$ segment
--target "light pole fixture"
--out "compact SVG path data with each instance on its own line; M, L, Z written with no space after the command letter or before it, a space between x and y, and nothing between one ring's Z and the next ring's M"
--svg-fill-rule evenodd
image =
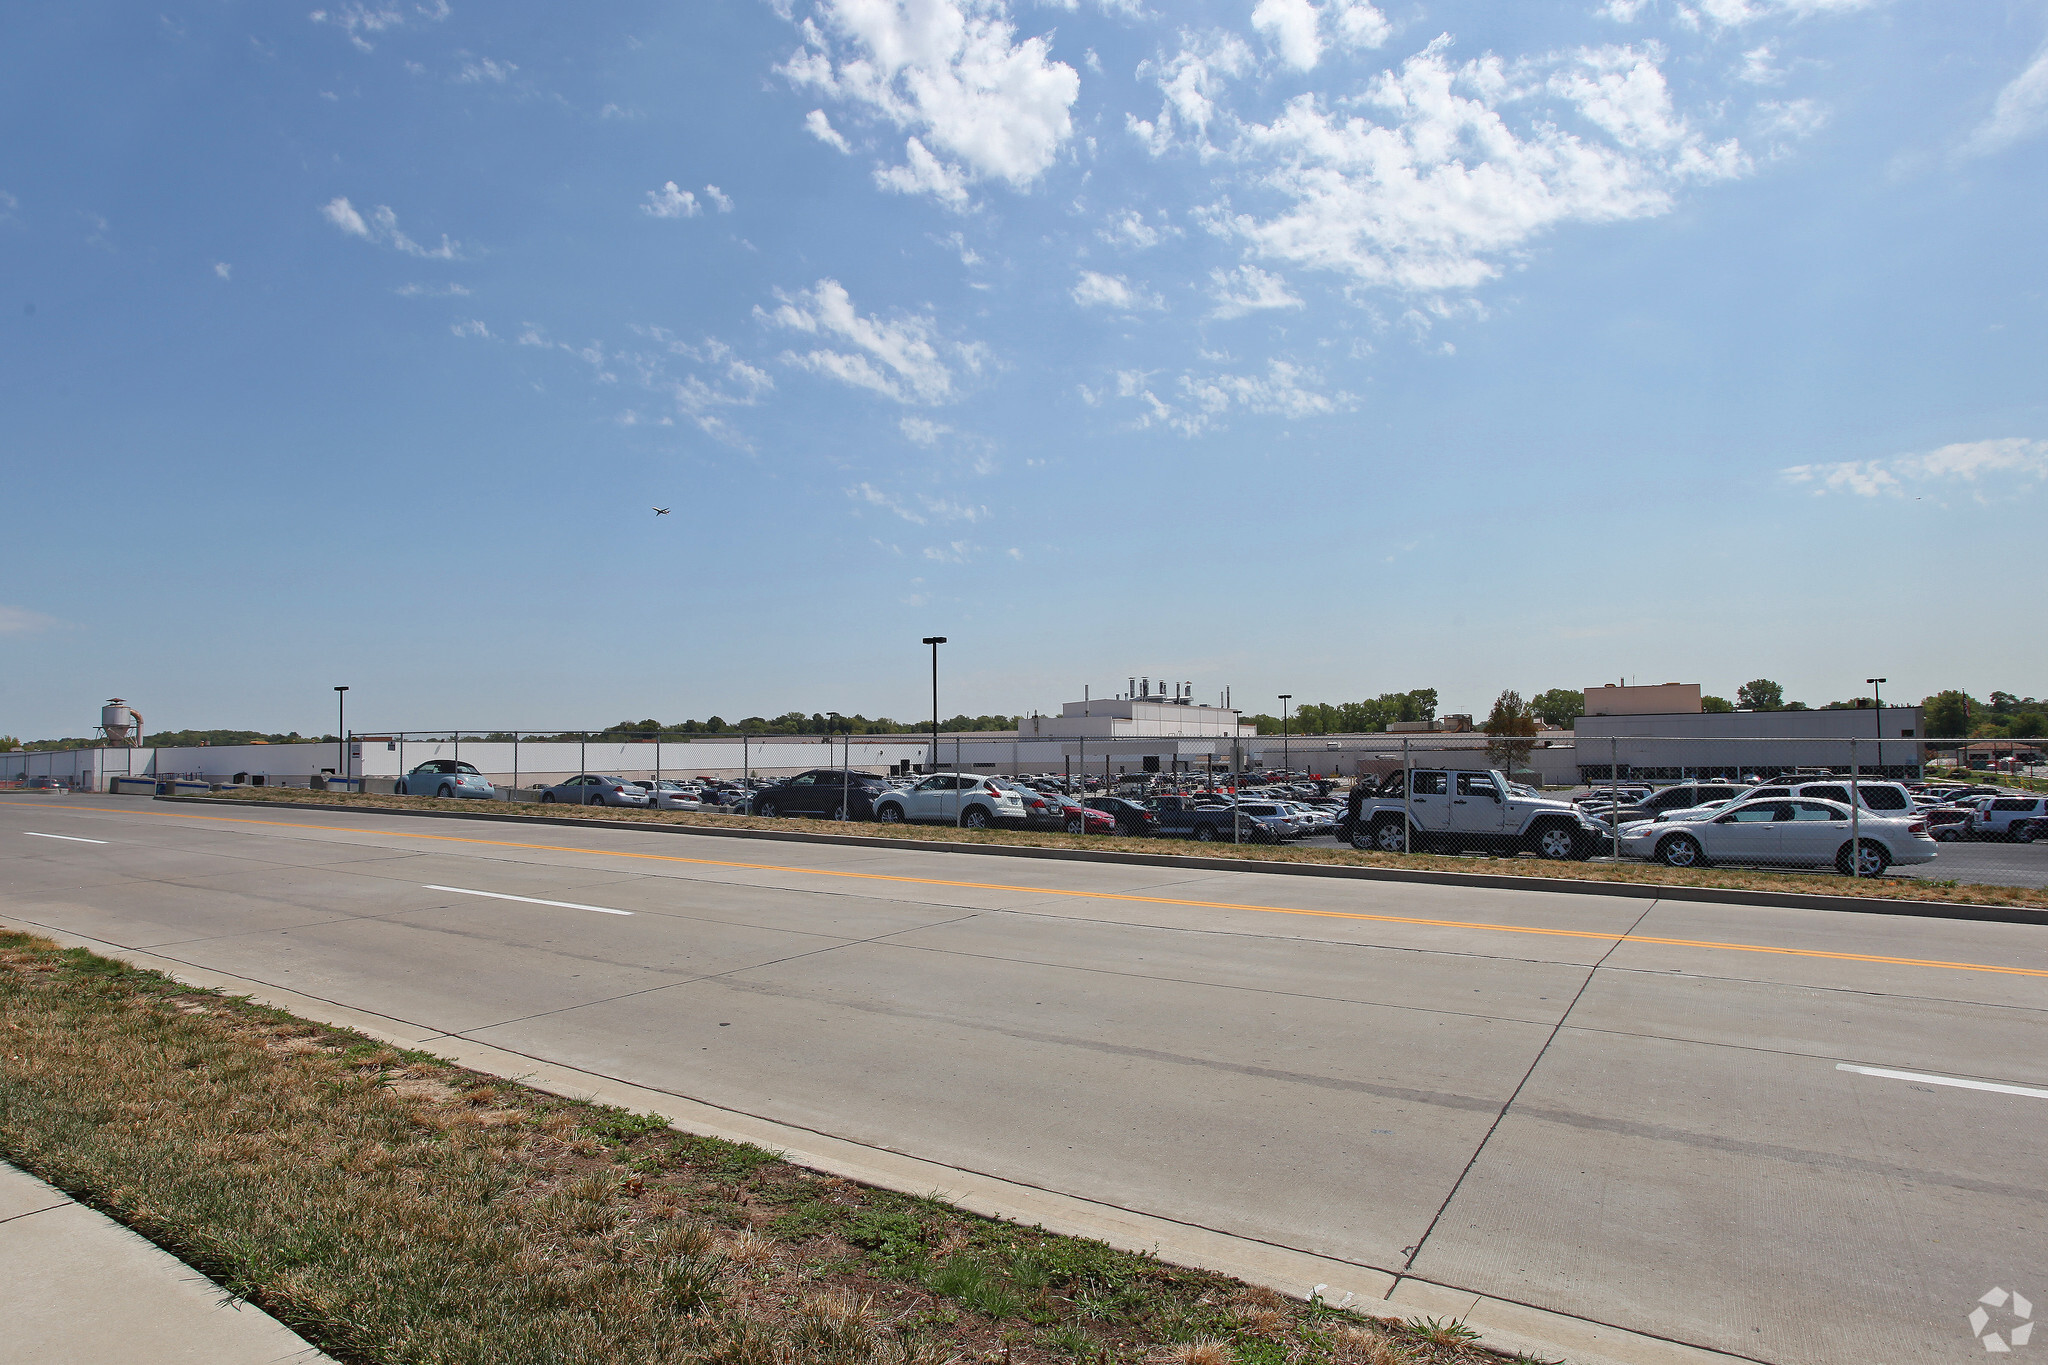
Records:
M336 685L338 711L337 738L338 755L337 772L343 779L345 786L348 773L345 720L345 694L350 688L345 685Z
M1883 730L1881 692L1881 685L1889 679L1880 677L1866 678L1867 683L1873 687L1873 709L1875 714L1876 731L1878 739L1878 766L1882 777L1884 752L1882 746Z
M932 753L931 769L935 772L939 765L939 724L937 647L948 642L947 636L922 637L922 643L931 647L932 661Z
M1288 738L1287 720L1288 706L1293 694L1279 694L1279 698L1283 703L1283 771L1291 774L1291 762Z
M850 727L842 733L841 743L844 759L842 766L842 805L840 809L840 819L851 821L850 802L850 741ZM843 723L840 713L832 711L827 713L835 730L840 729Z

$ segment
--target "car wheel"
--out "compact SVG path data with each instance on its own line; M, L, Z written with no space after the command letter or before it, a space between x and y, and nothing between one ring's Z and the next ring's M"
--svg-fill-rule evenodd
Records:
M453 792L450 786L446 784L442 784L437 791L437 796L441 798L449 798L453 796Z
M1373 828L1371 834L1373 844L1381 852L1405 852L1408 848L1407 836L1401 821L1380 821Z
M1880 876L1890 865L1889 851L1877 841L1865 839L1860 842L1860 848L1856 857L1856 866L1851 867L1852 847L1846 843L1838 853L1835 861L1838 871L1845 875L1858 875L1865 878Z
M772 801L761 801L757 803L755 813L761 817L774 818L778 816L778 806Z
M1936 832L1936 839L1942 842L1955 842L1959 840L1960 834L1951 827L1943 827Z
M884 824L902 823L904 819L903 809L899 806L894 804L884 804L876 810L877 821Z
M2016 843L2031 843L2036 837L2036 827L2031 823L2018 823L2011 828L2010 837Z
M550 791L544 791L540 797L541 804L555 804L557 799L554 793Z
M961 822L964 827L972 829L983 829L988 828L991 822L989 813L986 809L979 806L971 806L964 811L961 818Z
M831 813L828 818L835 821L847 821L849 817L847 808L844 804L840 804Z
M403 779L399 779L394 784L393 795L398 796L404 796L407 794Z
M1217 837L1217 831L1214 825L1204 824L1196 827L1194 831L1194 839L1199 842L1214 842Z
M1565 860L1573 857L1578 847L1578 836L1571 830L1560 824L1551 824L1541 829L1534 835L1533 842L1534 851L1542 858L1550 860Z
M1080 834L1085 833L1085 824L1082 819L1070 818L1065 825L1065 832L1069 834Z
M1705 860L1701 845L1690 835L1677 835L1664 840L1657 848L1657 858L1666 865L1675 868L1688 868L1705 865Z

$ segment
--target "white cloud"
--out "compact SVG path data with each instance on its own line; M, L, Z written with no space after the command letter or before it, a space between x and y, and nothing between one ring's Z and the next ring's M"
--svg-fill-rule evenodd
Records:
M1071 66L1051 60L1046 37L1018 39L1004 0L818 0L821 23L807 18L801 25L805 43L779 70L797 85L818 89L912 134L905 143L906 165L878 172L878 183L894 190L931 193L955 208L964 201L964 186L983 179L999 179L1020 190L1028 187L1047 169L1072 132L1071 108L1079 93L1079 77ZM813 134L829 142L830 125L806 120Z
M25 608L0 605L0 635L23 634L45 629L58 624L57 619Z
M418 283L410 283L398 288L393 292L402 297L467 297L472 290L453 282L440 285L426 285Z
M644 213L659 219L685 218L697 216L703 211L691 192L680 190L675 181L667 181L661 189L647 192L641 208Z
M1155 246L1161 239L1162 231L1147 224L1142 216L1134 211L1127 210L1111 221L1108 227L1098 231L1098 235L1105 241L1115 244L1133 246L1141 249Z
M929 239L938 244L952 249L958 256L963 266L970 267L980 264L983 259L967 243L963 233L957 230L943 236L930 235Z
M1848 13L1872 7L1878 0L1699 0L1698 12L1714 24L1723 27L1736 27L1761 20L1787 17L1796 19Z
M1595 12L1597 16L1623 23L1632 23L1649 0L1609 0Z
M1470 289L1498 275L1506 258L1538 234L1563 223L1616 221L1665 213L1677 184L1743 175L1749 166L1737 142L1710 145L1673 112L1654 49L1582 49L1556 58L1549 81L1519 80L1493 55L1453 66L1447 37L1440 37L1399 66L1376 77L1358 103L1378 112L1383 121L1328 112L1313 93L1296 97L1271 124L1244 126L1235 155L1252 165L1252 186L1292 202L1275 214L1234 213L1226 201L1206 215L1213 230L1239 240L1269 259L1346 274L1367 285L1419 292ZM1502 108L1547 93L1572 105L1587 122L1615 140L1612 145L1567 131L1540 105L1517 133Z
M338 196L320 209L322 215L347 234L369 239L371 235L368 225L347 198Z
M1973 132L1964 149L1967 154L1983 155L1997 152L2048 127L2048 46L2043 46L2024 71L2000 90L1990 115Z
M1263 34L1281 61L1300 70L1310 70L1318 64L1328 42L1347 49L1367 49L1381 46L1392 31L1382 11L1364 0L1326 0L1320 7L1309 0L1260 0L1250 17L1253 28ZM1329 31L1327 41L1323 32L1326 25Z
M1256 311L1302 308L1304 301L1289 291L1283 278L1247 264L1232 272L1212 270L1213 297L1217 304L1210 316L1219 319L1233 319Z
M1251 15L1252 27L1265 36L1279 57L1289 65L1302 70L1312 69L1320 59L1322 48L1318 10L1309 0L1259 0Z
M1075 303L1083 307L1102 306L1123 311L1162 309L1165 305L1161 298L1140 286L1134 286L1121 275L1113 276L1091 271L1083 271L1070 292Z
M368 4L348 3L334 9L315 9L308 15L312 22L332 25L341 29L352 45L362 52L372 52L373 45L365 35L376 35L391 29L403 27L412 21L439 22L449 17L451 10L446 0L438 0L432 5L415 4L409 8L393 3Z
M1344 391L1324 392L1319 372L1284 359L1269 359L1264 373L1181 374L1177 379L1172 402L1162 399L1151 385L1148 371L1122 371L1115 374L1115 397L1135 400L1142 409L1134 424L1143 429L1160 424L1192 438L1219 424L1233 408L1261 415L1300 419L1327 415L1356 406L1356 397ZM1083 389L1083 397L1094 405L1108 396Z
M942 545L927 547L922 552L925 559L945 563L965 563L977 548L971 542L964 540L957 540Z
M804 127L818 140L844 154L851 154L852 149L845 137L832 126L828 117L822 109L813 109L806 117Z
M956 344L939 336L935 322L927 315L909 315L890 320L858 313L841 283L822 278L813 289L794 296L777 291L778 306L771 311L756 307L756 317L769 324L852 346L852 351L820 347L804 353L784 352L781 361L884 395L902 404L935 405L957 397L955 365L971 373L981 370L986 354L979 344Z
M425 247L399 229L395 212L387 206L377 206L367 218L355 208L346 197L338 196L320 209L321 215L346 234L391 247L401 252L421 259L442 260L462 260L461 245L443 234L439 246Z
M1155 79L1164 97L1157 120L1145 121L1127 114L1127 127L1153 155L1162 155L1172 147L1178 135L1185 135L1203 153L1214 153L1207 139L1208 124L1217 114L1217 104L1229 80L1252 69L1255 63L1250 50L1238 36L1225 32L1197 35L1182 33L1178 52L1162 61L1141 63L1138 75Z
M720 213L730 213L733 209L733 201L715 185L707 184L704 188L706 196Z
M213 271L218 278L224 281L232 280L232 266L225 262L217 262L213 267Z
M906 163L899 166L878 166L873 174L878 187L896 192L909 194L928 193L953 210L965 209L969 199L967 190L968 176L958 165L940 160L930 152L918 138L910 137L905 144Z
M0 223L19 222L18 213L20 202L18 198L12 194L4 191L0 191Z
M503 85L519 68L515 63L497 61L488 57L472 57L465 53L456 78L461 83L479 83L487 81Z
M1846 492L1868 497L1884 496L1903 497L1910 487L1961 483L1978 487L1993 483L2037 483L2048 479L2048 440L2004 438L1953 444L1922 454L1911 454L1887 459L1796 465L1780 471L1786 480L1796 485L1809 486L1817 497L1832 492ZM1978 492L1979 500L1988 500L1986 492Z
M1785 69L1773 65L1774 51L1770 44L1766 43L1743 53L1743 64L1735 73L1737 79L1747 83L1760 85L1777 83L1787 75Z
M450 325L451 333L458 337L487 340L496 339L484 322L473 319Z
M1814 100L1802 98L1790 101L1764 101L1757 106L1754 119L1756 127L1765 136L1799 138L1810 136L1826 125L1830 117L1829 109Z
M919 445L933 447L937 445L941 437L952 433L951 427L920 417L906 416L899 420L899 427L905 437Z

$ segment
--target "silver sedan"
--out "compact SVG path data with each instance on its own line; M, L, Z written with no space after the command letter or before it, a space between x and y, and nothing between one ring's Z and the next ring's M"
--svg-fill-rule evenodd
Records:
M539 800L544 804L565 803L602 805L645 808L652 804L652 798L649 793L621 776L606 776L582 774L555 785L541 789Z

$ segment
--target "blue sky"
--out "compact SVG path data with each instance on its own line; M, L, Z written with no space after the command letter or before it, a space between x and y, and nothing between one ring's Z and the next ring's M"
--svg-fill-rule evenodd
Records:
M581 7L396 0L295 8L214 3L16 7L6 17L0 179L0 452L7 539L0 597L0 733L82 733L117 693L161 727L320 727L342 682L363 726L558 726L831 708L910 718L927 706L923 634L945 633L945 710L1029 711L1149 673L1259 707L1436 685L1447 709L1483 709L1495 693L1629 679L1698 681L1723 694L1762 674L1812 703L1855 694L1874 672L1899 699L1950 686L2041 691L2038 550L2048 464L2048 5L1852 0L1628 0L1496 3L785 0Z

